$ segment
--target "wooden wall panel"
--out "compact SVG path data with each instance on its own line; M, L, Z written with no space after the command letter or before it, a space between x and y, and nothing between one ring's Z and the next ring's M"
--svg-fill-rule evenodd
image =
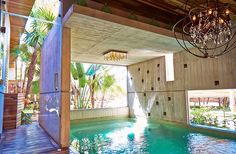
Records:
M19 93L20 94L4 94L4 112L3 125L3 129L14 129L21 125L21 111L23 110L24 106L24 95Z
M70 141L70 96L69 92L70 88L70 52L70 29L64 28L63 30L60 24L55 24L48 35L44 43L41 54L41 59L40 90L40 108L39 123L44 129L56 142L61 148L65 148L69 147Z
M236 56L233 52L232 52L221 57L213 59L203 59L195 57L185 52L174 53L174 70L175 80L170 82L166 82L165 73L165 57L161 57L141 63L135 64L128 67L129 77L134 79L129 83L134 88L129 88L128 92L129 102L129 106L133 107L132 101L139 102L143 108L146 117L148 117L148 113L150 112L150 118L154 118L171 121L186 123L187 121L186 100L186 96L185 92L188 90L196 90L219 89L231 89L236 88ZM146 93L146 98L137 100L134 96L141 95L136 92ZM158 101L160 105L156 106L154 101ZM141 81L142 77L145 81L144 86ZM219 86L214 84L219 81ZM142 71L137 71L139 67ZM171 100L168 100L168 97L171 97ZM147 70L149 70L149 74L147 74ZM166 115L162 114L166 111ZM142 104L147 104L143 107ZM153 91L151 87L154 87ZM158 82L158 77L160 78ZM159 67L156 66L159 64Z

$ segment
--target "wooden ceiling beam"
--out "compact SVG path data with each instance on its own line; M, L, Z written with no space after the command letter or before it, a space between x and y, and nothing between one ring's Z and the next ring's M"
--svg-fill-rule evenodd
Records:
M174 5L172 5L166 2L158 3L156 1L150 0L135 0L142 3L156 8L169 13L174 14L177 16L185 14L185 10L181 8ZM178 10L180 11L177 11Z
M162 4L160 5L158 5L150 1L144 0L135 0L142 3L153 7L167 12L173 14L177 15L179 14L175 12L171 10L169 10L171 9L166 6Z
M146 17L152 19L152 18L155 19L160 22L164 23L168 25L173 25L173 23L177 22L182 16L183 15L179 15L173 11L169 11L169 12L160 9L156 7L148 5L136 0L128 0L130 1L124 0L115 0L117 1L111 0L91 0L102 4L107 4L108 6L122 10L128 12L132 12L136 15L138 15Z

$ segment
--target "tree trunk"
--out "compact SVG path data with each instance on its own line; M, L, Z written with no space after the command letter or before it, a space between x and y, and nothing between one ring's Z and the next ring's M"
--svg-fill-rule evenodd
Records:
M90 87L91 99L91 104L93 109L95 105L94 93L96 92L94 92L95 88L94 81L96 77L96 75L93 75L92 82L92 83Z
M198 98L199 103L199 107L201 107L201 100L202 99Z
M17 73L17 66L18 68L17 63L17 59L16 57L15 64L15 80L16 86L14 90L15 94L16 93L20 92L18 90L18 86Z
M22 93L26 92L25 91L25 86L27 73L27 69L25 69L24 74L24 76L22 88Z
M23 62L21 62L20 73L20 91L22 94L23 90L22 92L23 87L22 89L23 84L22 80L23 68Z
M26 93L25 97L27 98L29 93L30 93L30 91L31 87L35 72L35 67L37 59L37 48L35 48L33 53L32 55L31 62L29 66L27 75L28 81L27 79Z
M210 98L208 97L207 101L206 105L207 103L207 107L208 106Z
M103 92L101 104L101 108L103 108L104 104L105 92Z
M221 100L222 99L218 98L219 107L221 107Z

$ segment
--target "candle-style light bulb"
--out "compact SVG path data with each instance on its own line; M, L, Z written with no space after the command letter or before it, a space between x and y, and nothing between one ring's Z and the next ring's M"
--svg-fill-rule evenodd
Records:
M212 13L212 9L209 9L208 12L209 15L213 14Z
M196 15L193 15L192 20L195 21L196 21L197 18Z
M230 12L229 9L226 9L225 12L226 15L229 15Z
M219 18L219 23L223 24L224 22L225 21L221 18Z

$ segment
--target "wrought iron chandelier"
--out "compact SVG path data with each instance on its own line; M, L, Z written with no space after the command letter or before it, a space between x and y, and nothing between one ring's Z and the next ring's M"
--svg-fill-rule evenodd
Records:
M114 61L119 61L125 59L127 59L127 55L128 53L124 51L113 50L109 50L109 51L103 53L104 57L105 60Z
M229 5L224 3L221 3L217 0L211 1L208 0L198 6L187 10L187 6L191 3L187 0L185 4L185 9L187 13L185 17L178 21L173 27L174 35L177 41L182 48L195 56L202 58L214 58L220 56L229 52L236 47L236 41L235 36L236 32L235 27L232 22L231 16L232 16ZM176 33L180 33L181 35L179 38ZM181 29L178 28L181 27Z

